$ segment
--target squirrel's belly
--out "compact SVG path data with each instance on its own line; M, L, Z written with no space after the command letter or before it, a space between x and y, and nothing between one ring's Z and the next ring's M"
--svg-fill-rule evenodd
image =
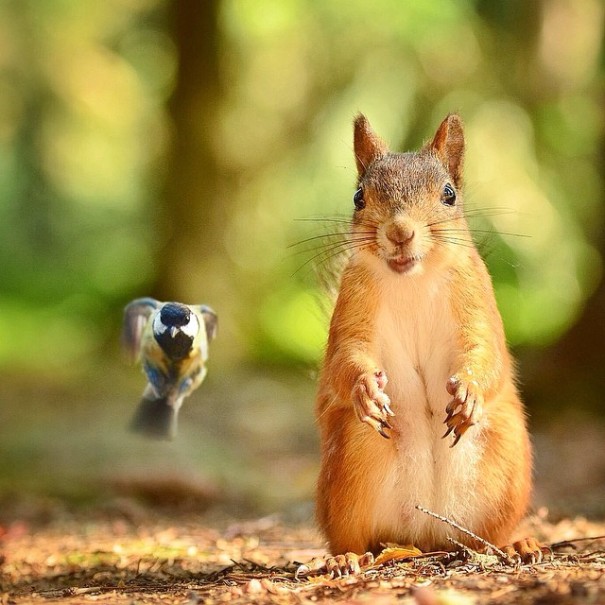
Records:
M468 432L455 448L449 448L451 442L440 438L445 431L443 423L432 423L399 414L399 420L396 431L391 431L391 439L396 450L391 465L383 470L379 483L372 486L373 503L373 535L380 536L381 542L411 543L424 550L451 546L447 541L447 535L454 535L452 528L415 509L418 505L456 521L471 530L480 531L488 513L484 496L481 492L479 481L480 462L483 454L483 442L480 434Z
M452 528L414 508L419 505L452 519L470 528L480 526L486 513L483 509L481 494L477 494L478 470L483 450L481 430L468 431L455 448L450 448L451 440L441 438L445 432L445 409L451 398L446 389L446 382L453 372L455 356L451 318L439 317L442 323L436 324L429 319L424 323L404 322L386 313L379 325L380 359L389 381L386 390L390 398L395 417L389 420L395 429L390 433L396 452L392 466L386 470L375 495L374 524L375 533L385 541L412 543L421 548L449 547L446 537L452 534Z

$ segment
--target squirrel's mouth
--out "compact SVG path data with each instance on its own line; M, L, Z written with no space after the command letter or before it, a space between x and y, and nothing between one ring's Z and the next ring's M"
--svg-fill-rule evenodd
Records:
M415 267L420 264L422 260L422 256L418 255L403 257L395 257L387 259L387 263L390 268L394 271L401 274L406 273L410 271Z

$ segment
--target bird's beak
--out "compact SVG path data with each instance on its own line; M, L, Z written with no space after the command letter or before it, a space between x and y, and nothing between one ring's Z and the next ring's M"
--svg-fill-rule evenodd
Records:
M178 328L173 326L173 327L170 328L170 334L171 338L174 338L177 334L179 331L179 329Z

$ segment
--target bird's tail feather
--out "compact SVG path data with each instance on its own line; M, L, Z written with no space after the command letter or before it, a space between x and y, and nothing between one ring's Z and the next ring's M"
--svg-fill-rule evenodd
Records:
M167 397L152 399L143 397L130 424L130 430L152 438L170 440L176 436L177 424L177 412L178 408L170 404Z

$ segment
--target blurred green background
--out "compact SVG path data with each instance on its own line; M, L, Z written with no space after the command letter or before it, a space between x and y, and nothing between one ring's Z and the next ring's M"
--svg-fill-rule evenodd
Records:
M5 516L92 504L130 511L142 504L200 510L215 506L238 516L285 509L308 519L317 465L317 441L312 414L314 381L329 321L316 272L330 260L313 244L291 245L327 231L324 223L300 219L349 216L355 179L351 127L353 115L362 110L393 149L413 149L431 136L445 113L459 111L467 127L467 206L478 211L472 225L496 233L480 242L493 276L510 343L515 348L538 451L538 502L555 509L605 514L604 406L605 289L603 278L605 227L603 184L604 127L603 4L600 0L443 0L348 2L309 0L1 0L0 7L0 496ZM220 315L220 335L212 347L209 379L182 409L180 439L170 444L144 442L124 430L145 383L139 371L125 364L119 352L120 312L129 299L145 295L212 305Z

